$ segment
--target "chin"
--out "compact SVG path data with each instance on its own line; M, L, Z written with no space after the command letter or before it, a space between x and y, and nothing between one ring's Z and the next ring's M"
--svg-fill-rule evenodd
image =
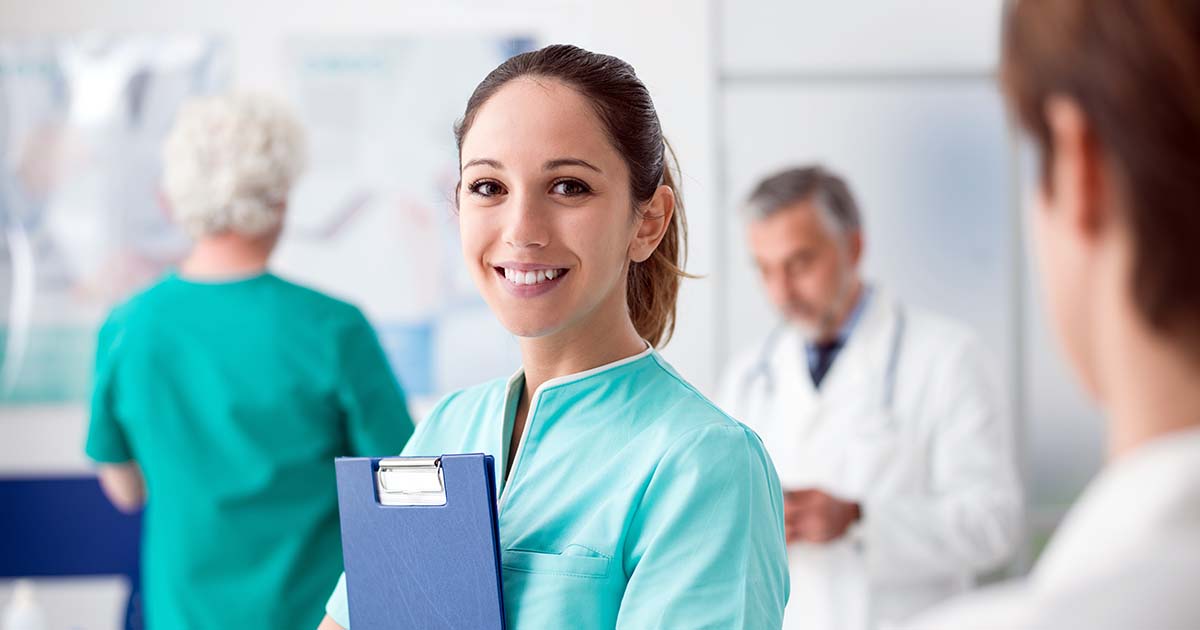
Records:
M502 326L510 333L517 337L524 338L535 338L544 337L556 333L563 328L561 320L548 318L541 316L536 317L518 316L506 316L498 314L497 316Z

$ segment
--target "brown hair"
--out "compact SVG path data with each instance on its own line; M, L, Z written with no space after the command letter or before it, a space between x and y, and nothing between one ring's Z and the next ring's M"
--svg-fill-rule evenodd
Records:
M1041 157L1043 185L1049 185L1048 170L1052 149L1050 130L1043 111L1048 97L1059 95L1073 99L1084 112L1095 140L1105 153L1120 187L1123 218L1129 226L1134 246L1132 294L1140 313L1156 330L1200 339L1200 268L1195 259L1200 233L1200 2L1193 0L1019 0L1009 7L1003 40L1002 83L1012 110L1037 143Z
M636 212L640 205L649 202L660 185L667 185L675 191L676 199L674 214L663 239L651 256L641 263L631 262L627 280L627 303L631 318L639 334L654 346L665 345L673 333L680 280L688 275L681 269L686 258L687 227L682 199L670 168L674 155L662 134L661 126L648 90L628 63L615 57L591 52L569 45L552 45L539 50L518 55L502 63L479 84L468 101L464 116L454 129L460 156L463 141L481 106L508 82L523 77L541 77L559 81L577 91L590 102L612 144L622 156L630 173L631 194Z

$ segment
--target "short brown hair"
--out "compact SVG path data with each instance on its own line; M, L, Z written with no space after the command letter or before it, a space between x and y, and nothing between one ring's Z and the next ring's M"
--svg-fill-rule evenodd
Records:
M650 201L660 184L670 186L676 194L674 213L663 239L649 258L641 263L631 262L627 280L626 298L632 321L639 334L653 346L665 345L672 335L675 323L677 297L681 279L688 276L682 269L686 259L687 227L681 194L670 168L674 157L663 135L660 122L648 90L629 64L619 58L592 52L570 45L551 45L539 50L518 55L502 63L478 85L468 101L465 114L454 130L460 155L463 141L480 107L508 82L523 77L541 77L560 81L585 97L601 121L611 142L625 161L630 173L632 200L636 206Z
M1022 126L1031 133L1041 153L1043 185L1048 185L1047 171L1053 146L1044 110L1048 97L1059 95L1072 99L1082 109L1097 142L1109 159L1123 202L1122 214L1129 227L1135 249L1131 293L1140 313L1154 329L1200 341L1200 210L1200 0L1018 0L1010 4L1004 31L1001 81L1010 106Z

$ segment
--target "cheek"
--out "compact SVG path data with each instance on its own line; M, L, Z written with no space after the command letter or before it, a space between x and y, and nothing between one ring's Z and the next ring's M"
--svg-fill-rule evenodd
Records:
M1062 242L1062 234L1056 222L1057 213L1044 196L1039 195L1033 204L1029 218L1036 257L1036 262L1047 302L1057 321L1061 320L1069 314L1062 312L1062 305L1071 301L1063 292L1071 290L1071 284L1066 277L1070 275L1067 267L1068 258L1064 251L1066 243Z
M842 266L836 254L830 253L823 256L810 274L808 286L813 295L822 299L832 299L841 289Z
M459 234L462 254L468 268L473 275L480 273L482 259L487 250L491 240L491 230L479 213L468 209L459 212L458 218Z
M606 272L616 273L627 261L633 230L631 217L620 213L630 211L626 208L607 206L590 208L573 216L560 227L559 234L570 249L576 252L584 266L591 274L610 275ZM613 220L619 216L624 220Z
M1041 293L1053 330L1068 359L1087 382L1088 378L1087 357L1089 321L1088 285L1079 272L1080 264L1066 227L1060 224L1062 213L1043 197L1039 197L1033 205L1029 218L1039 274Z

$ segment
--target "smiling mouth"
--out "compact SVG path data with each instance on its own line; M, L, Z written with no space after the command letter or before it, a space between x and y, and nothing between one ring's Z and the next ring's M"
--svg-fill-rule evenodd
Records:
M515 286L531 286L549 283L562 278L570 271L564 268L554 268L526 271L504 267L492 267L496 273L504 277L506 281Z

